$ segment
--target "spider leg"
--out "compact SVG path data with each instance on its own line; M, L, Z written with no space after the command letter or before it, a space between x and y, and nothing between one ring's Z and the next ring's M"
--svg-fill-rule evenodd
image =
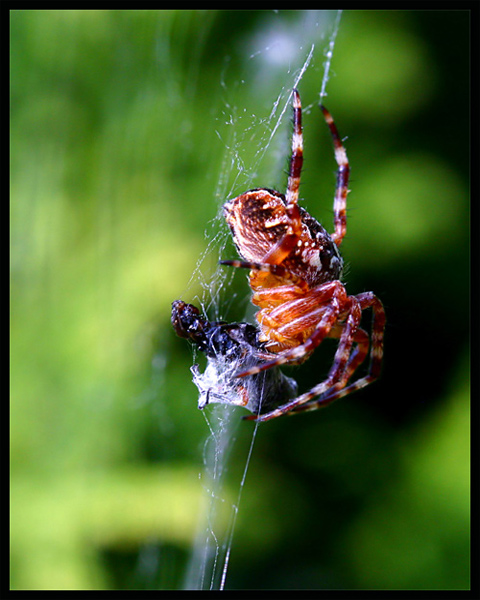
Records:
M353 338L353 341L356 345L352 348L351 353L340 381L331 388L322 398L329 398L334 393L345 386L355 372L364 361L369 352L370 342L369 334L363 329L358 327ZM333 328L328 337L340 339L343 333L344 328L344 324L338 324Z
M331 236L336 245L340 245L346 232L346 205L348 190L348 185L350 168L345 148L341 140L338 130L330 113L323 105L319 105L322 111L327 124L330 130L334 145L335 157L338 167L336 188L334 202L334 221L335 231Z
M307 328L311 331L307 338L306 334L301 342L292 347L275 354L275 358L269 361L253 367L236 375L238 377L250 376L282 364L300 362L310 355L329 333L346 305L347 299L344 287L338 280L321 285L317 290L312 290L308 301L310 308L306 311L306 300L287 302L272 311L272 315L278 311L283 312L287 311L290 315L289 319L280 319L285 325L280 327L276 326L276 318L272 319L275 326L270 337L274 338L273 333L275 329L282 335L288 336L292 334L286 330L290 328L298 333ZM263 326L264 320L268 328L269 315L265 315L261 320Z
M292 413L314 410L328 406L332 402L359 388L352 388L357 384L352 384L346 387L346 384L356 370L363 362L367 356L370 343L368 333L362 329L358 329L354 341L358 344L352 351L341 380L320 398L311 401L292 409Z
M244 268L272 274L283 280L292 282L296 286L300 288L300 290L304 292L308 290L308 284L301 278L289 271L280 264L262 263L253 262L241 260L222 260L218 263L227 266L232 266L236 268Z
M300 97L298 92L295 88L293 91L293 127L292 144L287 187L285 196L286 206L286 211L289 221L289 225L285 234L267 253L262 260L263 263L280 264L291 252L296 245L302 232L302 224L300 211L298 205L300 181L303 162L303 144L302 121L302 113Z
M275 418L292 411L309 402L315 397L326 393L334 386L341 381L348 364L353 343L354 343L355 335L360 323L362 310L360 301L355 297L348 297L348 312L343 331L340 337L340 342L335 355L334 362L326 379L308 392L270 412L264 414L245 417L247 420L251 420L263 422Z
M298 203L301 171L303 164L303 141L301 103L298 91L294 88L293 93L293 126L292 145L288 180L286 194L286 198L287 210Z
M370 342L369 334L363 329L359 327L355 333L353 341L357 344L352 351L344 372L342 377L343 385L347 383L354 373L364 361L369 352ZM344 328L344 324L338 326L335 331L332 331L329 337L335 337L340 338ZM339 387L340 384L336 384L332 390ZM326 395L330 396L331 391Z
M323 407L334 401L360 389L368 385L379 378L383 356L383 343L385 323L386 321L384 308L380 300L372 292L367 292L356 296L360 302L362 310L371 307L373 311L373 319L371 339L370 365L368 374L347 386L342 388L335 386L334 388L317 400L308 403L293 409L293 412L298 412L312 410ZM351 371L348 375L347 382L361 361L357 361L356 366L354 363L355 358L353 353L351 358L352 364L347 365L346 371ZM359 349L360 345L356 348Z

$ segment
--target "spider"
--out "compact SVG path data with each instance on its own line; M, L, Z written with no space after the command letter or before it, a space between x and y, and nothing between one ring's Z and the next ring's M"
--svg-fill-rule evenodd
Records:
M198 407L202 409L211 402L242 405L253 413L258 413L261 408L277 406L280 402L292 399L297 396L297 383L292 379L287 377L278 369L270 369L245 378L234 377L240 363L245 366L255 366L270 359L269 353L263 350L262 345L258 340L258 330L253 325L246 323L209 322L194 305L177 300L172 303L171 321L176 332L180 337L189 339L206 355L208 363L204 373L200 373L197 364L192 367L193 376L200 393Z
M244 418L264 422L285 414L317 409L367 385L379 377L383 355L385 313L381 301L370 291L350 297L341 281L343 261L338 249L346 233L346 204L350 168L346 152L331 114L324 106L320 107L332 137L336 162L338 166L334 203L334 232L330 235L319 222L298 204L300 180L303 157L302 112L299 92L293 89L293 134L286 195L267 188L252 189L225 203L223 209L225 217L242 260L222 260L220 264L250 269L249 283L253 293L252 303L260 308L256 316L260 329L259 342L271 357L236 374L241 379L281 365L299 364L307 360L326 337L340 340L327 378L307 392L265 413ZM349 381L370 351L369 373L353 382ZM363 310L372 308L373 318L370 336L360 325ZM255 346L251 352L260 352Z

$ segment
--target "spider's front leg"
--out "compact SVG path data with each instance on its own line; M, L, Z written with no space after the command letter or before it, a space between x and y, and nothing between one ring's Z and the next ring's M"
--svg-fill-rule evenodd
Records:
M346 383L364 359L359 355L367 353L369 345L368 335L366 340L361 341L353 353L345 370L345 383L342 385L338 384L317 400L312 399L305 404L294 408L292 412L299 412L313 410L326 406L332 402L364 387L375 381L380 375L383 358L383 346L384 332L386 320L385 311L382 302L371 292L366 292L357 295L355 298L359 301L362 309L372 308L373 312L373 319L371 336L370 355L370 363L368 373L363 377L345 387ZM366 335L366 331L360 330L357 333L361 332Z
M334 401L358 389L357 384L360 382L346 386L346 384L366 358L370 345L370 339L368 333L364 330L360 328L355 332L354 341L356 345L352 350L343 374L341 379L319 398L314 397L309 401L292 409L292 413L302 412L314 410L325 407ZM341 337L341 335L332 335L332 331L328 337Z
M345 376L357 330L359 329L362 311L360 302L354 297L348 297L345 303L341 308L339 312L343 314L346 309L348 311L339 345L335 354L334 361L327 378L321 383L316 386L310 391L268 413L244 417L245 419L263 422L280 416L291 411L300 410L303 405L310 402L316 397L325 394L333 388L337 389L337 386L344 386L346 382ZM318 335L318 330L321 330L324 325L321 321L314 332L305 345L315 344L316 338ZM326 337L333 326L335 319L333 321L328 329L321 338ZM292 350L288 352L283 354L291 354Z

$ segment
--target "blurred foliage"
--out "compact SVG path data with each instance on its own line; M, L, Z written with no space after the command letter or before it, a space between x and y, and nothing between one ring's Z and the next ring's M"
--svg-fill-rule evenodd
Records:
M190 377L191 347L174 336L170 324L171 300L205 298L202 283L214 274L217 257L208 244L219 225L216 216L224 198L254 186L284 188L291 112L286 111L272 139L273 126L312 44L316 51L299 87L304 105L305 161L301 192L310 213L330 224L335 165L328 132L316 108L333 12L297 11L15 10L10 12L11 66L11 588L16 589L167 589L181 587L197 527L202 495L203 446L209 431ZM415 11L345 11L336 42L326 100L346 141L352 171L348 234L344 245L349 293L373 289L385 303L388 321L382 381L324 411L273 421L259 428L240 507L226 588L469 589L469 581L469 11ZM252 430L250 424L240 422L223 494L235 499ZM216 307L228 317L243 318L249 302L244 274L236 275L232 284L219 290L225 304ZM294 372L303 390L313 386L330 365L331 345Z

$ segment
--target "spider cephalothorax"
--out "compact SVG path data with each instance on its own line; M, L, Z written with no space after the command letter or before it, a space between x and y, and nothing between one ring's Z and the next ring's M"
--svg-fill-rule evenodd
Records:
M262 360L258 365L244 369L237 377L249 376L282 364L296 364L305 361L318 345L327 337L340 339L333 364L326 379L308 392L266 413L248 418L264 421L291 411L296 412L317 408L368 384L379 376L383 353L383 337L385 322L385 313L381 302L371 291L349 297L340 280L343 264L338 248L346 232L346 200L348 191L349 165L345 150L332 117L325 107L321 108L332 136L338 168L334 208L334 232L330 235L311 215L298 205L300 178L303 161L303 141L301 121L301 104L298 92L293 90L294 130L286 196L269 188L258 188L246 192L224 204L224 214L239 253L243 260L220 261L226 265L250 269L249 282L253 292L252 301L260 309L256 316L260 327L259 343L271 356L271 360ZM348 382L368 353L370 346L370 365L368 374L353 383ZM373 319L371 338L360 326L362 311L372 307Z

